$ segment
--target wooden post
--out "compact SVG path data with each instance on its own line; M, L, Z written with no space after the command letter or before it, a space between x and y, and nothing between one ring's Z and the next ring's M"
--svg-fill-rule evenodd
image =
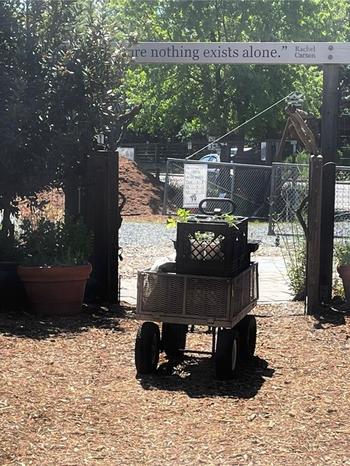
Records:
M119 154L115 151L109 151L107 154L107 172L106 176L107 180L107 217L106 221L107 239L106 237L107 245L107 299L109 303L114 304L118 303L119 293L118 267L119 265L118 256L119 244L119 227L118 223L119 211L119 192L118 188L119 184Z
M91 298L99 299L110 304L115 304L118 300L118 153L112 151L97 151L89 156L87 166L87 175L82 213L86 224L93 233L94 239L93 252L91 260L93 267L91 279Z
M332 271L333 261L334 217L335 181L335 166L326 165L323 180L323 184L322 189L323 193L321 215L321 234L322 254L320 260L320 297L322 302L329 302L332 295ZM339 105L339 65L327 65L323 66L324 80L321 128L321 153L324 159L324 163L333 162L334 165L336 161L337 141L337 125Z
M309 193L308 216L307 254L306 283L306 313L310 315L315 313L320 303L319 295L320 259L320 238L322 189L322 170L323 160L322 156L313 156L310 157L309 170Z

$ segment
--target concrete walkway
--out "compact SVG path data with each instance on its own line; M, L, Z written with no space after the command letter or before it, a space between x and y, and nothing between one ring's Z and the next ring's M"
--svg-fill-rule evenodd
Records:
M291 293L288 285L286 267L282 256L275 257L259 257L257 258L259 274L259 303L275 303L284 302L292 300L293 296Z
M292 295L289 290L286 276L286 270L283 258L281 256L271 257L259 257L256 258L258 263L259 271L259 303L280 303L288 301L292 299ZM137 279L135 278L124 279L121 276L121 291L120 289L121 300L132 305L136 305L137 293Z

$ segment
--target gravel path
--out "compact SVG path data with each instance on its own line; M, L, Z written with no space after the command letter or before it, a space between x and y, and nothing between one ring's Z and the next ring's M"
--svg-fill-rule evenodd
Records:
M142 246L153 246L170 243L169 241L174 240L176 235L176 228L167 228L165 224L145 222L146 223L124 222L120 230L120 243L121 247L133 246L137 245ZM261 241L264 246L275 246L275 236L267 236L268 227L267 223L253 222L249 224L249 238L252 239Z

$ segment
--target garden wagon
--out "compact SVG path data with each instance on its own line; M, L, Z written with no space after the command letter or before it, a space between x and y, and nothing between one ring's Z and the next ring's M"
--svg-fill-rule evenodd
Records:
M258 297L258 264L250 261L250 253L257 249L257 243L247 243L247 219L239 217L236 225L229 225L229 216L216 209L212 212L205 211L202 204L214 200L210 198L201 201L200 209L203 214L190 217L187 222L177 224L177 239L175 246L177 251L176 262L172 267L167 264L167 271L154 271L146 270L138 272L138 282L136 319L145 321L138 330L135 347L135 362L138 375L144 375L155 371L158 363L160 351L164 351L169 360L177 360L185 352L192 352L186 349L186 338L188 326L199 325L210 326L212 330L212 348L210 353L214 356L216 376L221 379L233 378L237 370L238 360L250 359L255 352L256 332L256 321L254 315L247 315L256 305ZM219 202L229 201L234 209L233 203L225 198ZM161 332L158 324L154 322L161 322Z

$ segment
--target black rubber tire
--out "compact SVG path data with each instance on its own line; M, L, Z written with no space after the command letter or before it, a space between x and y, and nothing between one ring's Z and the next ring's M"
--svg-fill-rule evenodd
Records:
M159 326L152 322L144 322L139 328L136 338L135 347L135 364L138 375L146 375L155 371L157 367L159 359L160 343L160 335Z
M179 350L184 350L186 346L186 339L188 327L184 324L162 323L162 347L164 351L169 359L178 359L183 357L183 352Z
M257 325L255 316L251 315L246 315L239 323L237 326L239 333L239 353L240 361L247 361L253 358L255 353L257 334Z
M237 374L238 360L238 352L239 354L238 345L238 337L236 329L224 329L220 328L218 331L215 358L215 368L216 378L222 380L226 380L234 378Z

